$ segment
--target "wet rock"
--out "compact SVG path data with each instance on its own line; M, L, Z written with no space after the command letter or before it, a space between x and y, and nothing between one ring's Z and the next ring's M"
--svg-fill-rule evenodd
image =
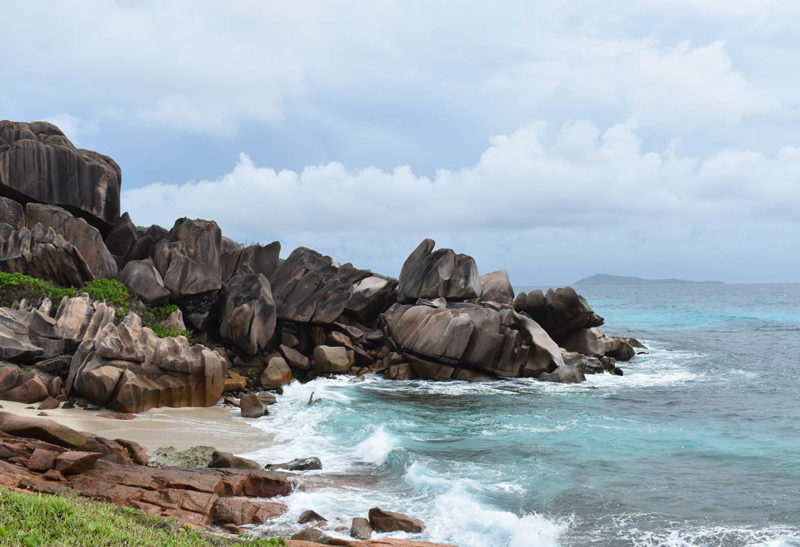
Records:
M298 524L306 524L312 522L327 522L327 519L322 516L318 513L312 510L305 510L300 516L297 521Z
M92 225L105 232L109 231L118 219L121 181L121 171L118 165L110 158L93 151L77 149L56 126L47 122L22 122L0 121L0 142L8 143L8 147L0 148L0 190L24 196L25 200L61 206L87 219Z
M155 265L152 259L148 258L143 260L134 260L127 262L119 275L119 279L123 283L138 297L148 306L165 306L169 301L170 293L164 286L162 277Z
M273 356L269 360L265 369L260 377L260 384L265 387L274 388L289 384L292 379L292 374L291 370L283 357L277 356Z
M213 451L212 458L208 467L215 468L257 469L262 467L256 462L249 459L233 455L232 453L227 452Z
M265 469L270 470L306 471L307 470L317 470L322 469L322 465L320 459L316 457L311 457L309 458L296 459L288 462L265 465Z
M401 380L410 380L412 377L412 366L408 363L399 363L401 364L390 365L384 373L384 379Z
M276 319L275 304L273 300L269 281L263 274L257 273L235 275L226 286L222 299L222 312L220 328L220 335L249 355L254 355L265 348L275 329Z
M252 418L258 418L268 413L268 412L265 406L261 401L256 394L251 393L242 396L240 400L241 417Z
M293 541L298 541L315 543L320 544L330 544L330 537L316 527L310 527L292 535L290 539Z
M388 532L401 531L409 533L420 533L425 529L425 525L422 521L397 512L384 511L377 506L369 510L369 522L373 529L378 532Z
M401 303L415 302L419 298L432 298L443 297L448 300L466 300L480 297L482 292L481 283L477 267L473 258L463 254L455 254L452 249L440 249L434 252L435 242L426 238L407 258L402 267L397 288L397 300Z
M353 363L345 347L335 347L324 345L319 345L314 349L313 366L316 372L321 373L346 373Z
M350 536L360 540L369 540L372 535L373 529L368 519L361 517L353 517L350 530Z

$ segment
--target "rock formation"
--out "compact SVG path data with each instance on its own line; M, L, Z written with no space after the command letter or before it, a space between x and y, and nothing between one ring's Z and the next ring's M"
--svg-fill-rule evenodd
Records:
M419 298L433 298L442 297L448 300L465 300L480 297L482 290L477 267L473 258L462 254L456 255L452 249L440 249L434 252L435 242L430 239L424 239L405 261L400 272L397 300L401 303L410 303Z

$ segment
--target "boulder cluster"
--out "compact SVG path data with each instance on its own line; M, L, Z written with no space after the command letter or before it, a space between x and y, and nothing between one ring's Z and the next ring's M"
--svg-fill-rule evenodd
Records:
M133 311L121 319L108 304L82 295L59 302L20 302L16 309L0 308L0 358L35 367L22 375L10 367L0 368L0 397L29 402L48 397L76 396L124 412L138 412L154 406L214 405L226 387L255 385L274 390L294 379L306 380L319 375L379 373L396 380L414 379L483 381L501 378L530 377L548 381L580 382L588 372L621 372L614 363L633 357L635 340L608 336L598 329L604 320L571 287L515 294L505 270L480 275L474 258L448 249L435 249L435 241L426 238L407 258L397 279L382 276L300 246L282 260L280 243L241 245L224 236L215 221L181 218L169 230L156 225L138 228L127 213L119 215L120 169L111 159L94 152L76 149L56 126L44 122L22 123L0 121L0 271L21 273L73 287L100 278L118 278L146 306L176 305L198 344L192 345L185 337L159 338ZM256 372L247 379L228 370L232 367Z

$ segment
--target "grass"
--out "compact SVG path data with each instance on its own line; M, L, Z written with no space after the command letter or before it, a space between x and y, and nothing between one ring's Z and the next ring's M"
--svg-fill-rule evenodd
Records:
M15 301L25 298L30 304L38 305L46 296L57 306L65 296L72 297L85 292L94 300L103 301L114 308L117 320L122 320L137 303L137 299L124 284L117 280L107 279L100 279L89 282L78 289L71 287L60 287L49 281L36 278L19 273L0 272L0 306L11 307ZM174 305L160 307L147 307L137 310L144 326L151 328L157 336L164 338L184 335L192 342L192 333L186 330L174 330L166 328L160 323L179 307Z
M139 510L83 498L17 492L0 488L0 545L45 546L153 546L250 545L258 547L285 547L285 541L279 538L229 537L221 536L180 524L172 519L147 514Z

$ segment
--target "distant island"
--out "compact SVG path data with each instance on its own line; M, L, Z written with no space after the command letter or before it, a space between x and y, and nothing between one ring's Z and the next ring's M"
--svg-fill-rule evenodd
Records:
M596 274L587 277L573 283L573 285L638 285L661 284L696 284L707 283L720 284L723 282L715 281L705 281L699 282L674 278L662 279L648 279L631 276L622 276L606 274Z

